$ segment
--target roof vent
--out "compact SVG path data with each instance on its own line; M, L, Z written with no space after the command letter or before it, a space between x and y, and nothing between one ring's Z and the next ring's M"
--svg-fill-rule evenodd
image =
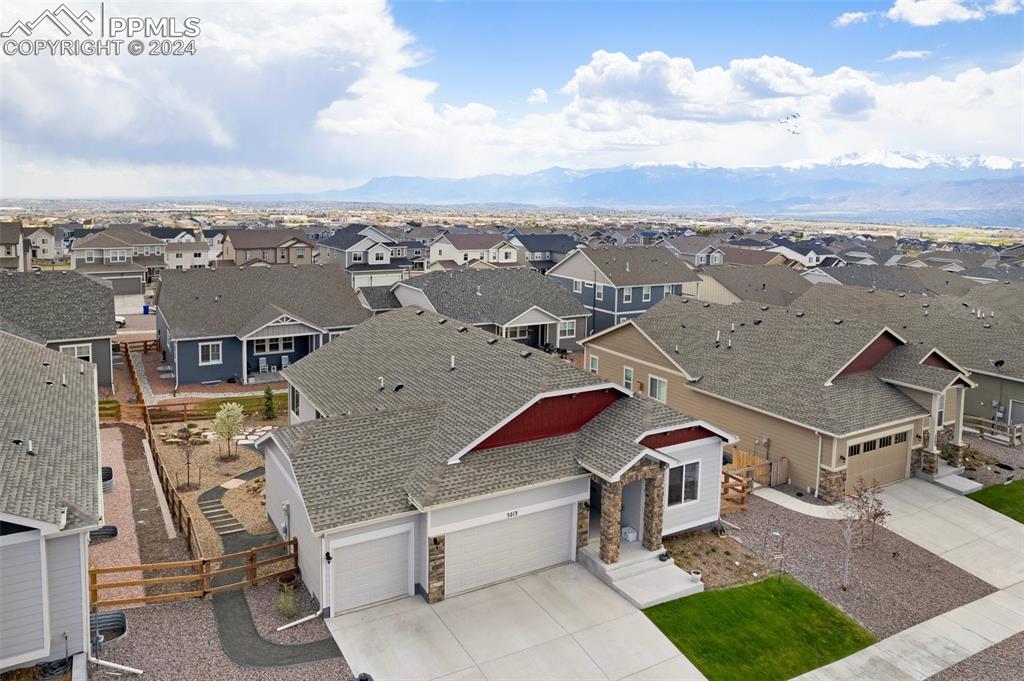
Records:
M930 303L926 303L928 302L922 304L923 309L924 308L928 308L930 305Z
M682 299L682 303L685 304L687 304L689 301L689 299L684 297Z
M437 323L440 325L442 325L446 323L448 319L444 318L440 318Z
M998 360L990 360L993 365L997 368L1001 368L1005 363L1005 360L1000 359Z
M991 324L986 322L986 323L983 324L983 328L989 329L992 325Z
M417 315L418 316L423 314L423 310L422 309L418 309L417 311L416 309L415 315Z
M679 345L677 344L676 343L674 347L674 351L677 355L679 352Z
M20 446L24 441L20 438L14 438L12 441L14 445Z
M487 342L488 345L493 345L497 342L498 338L491 336L493 337L488 338L486 342Z
M460 333L464 333L468 331L468 328L465 326L459 326L457 330Z
M798 317L803 317L804 315L804 311L802 310L798 310L795 312L795 316Z
M382 376L378 377L379 385L379 390L383 391L385 386L384 385L384 378L385 377Z
M906 294L903 292L899 292L898 295L898 297L905 297Z
M759 325L763 322L762 321L761 319L755 319L751 321L755 326L758 325Z
M42 364L44 367L48 367L50 366L50 362L48 361L43 361Z
M732 348L732 340L730 339L728 339L726 349L731 350Z
M840 318L836 318L832 320L832 323L836 325L839 325L843 323L843 320Z
M521 358L527 358L532 355L532 352L528 350L521 350L519 354Z
M35 454L33 443L31 439L29 439L28 442L27 454L30 456L34 456Z
M476 295L478 296L482 296L481 289L482 288L478 285L476 288Z
M397 383L393 388L393 392L397 393L398 392L404 388L404 384L400 383Z
M61 384L63 387L67 387L67 384L66 373L62 373L61 380Z
M761 311L767 311L769 308L769 306L767 305L761 305L760 308Z
M711 307L709 302L704 302L702 306L702 307L707 308Z

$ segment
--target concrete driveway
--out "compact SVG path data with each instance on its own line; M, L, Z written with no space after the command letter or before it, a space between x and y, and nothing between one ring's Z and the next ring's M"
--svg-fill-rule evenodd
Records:
M1024 580L1024 525L983 505L922 480L912 478L883 488L882 497L892 515L886 524L887 528L996 587L1002 589Z
M141 294L120 294L114 296L115 310L115 314L124 316L129 315L137 315L142 313L144 302L144 296Z
M479 680L649 680L680 681L705 678L643 614L580 566L569 564L461 595L431 606L418 596L396 601L328 620L328 627L354 673L369 672L376 681Z

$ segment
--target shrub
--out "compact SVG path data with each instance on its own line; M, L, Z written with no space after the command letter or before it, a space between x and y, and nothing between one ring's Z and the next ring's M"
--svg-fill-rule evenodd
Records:
M271 420L275 418L276 414L274 403L274 396L271 388L269 385L265 387L263 394L263 418L266 420Z
M279 613L284 617L289 620L295 617L298 613L298 608L295 600L294 587L290 585L282 587L280 592L275 598L275 605Z

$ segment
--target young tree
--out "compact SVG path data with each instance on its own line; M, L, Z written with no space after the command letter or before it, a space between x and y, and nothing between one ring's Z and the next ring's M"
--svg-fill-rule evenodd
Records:
M192 487L191 478L191 466L196 447L206 442L198 432L186 426L178 430L176 436L167 439L167 442L172 443L177 445L183 456L186 469L186 484L179 489L189 489Z
M237 443L234 439L242 433L244 426L243 408L240 404L228 402L222 405L218 411L214 420L212 428L219 438L227 444L227 452L224 458L229 459L237 455ZM234 444L234 455L231 449Z
M271 420L275 418L276 412L274 405L274 396L271 388L268 384L265 388L263 395L263 416L265 420Z
M873 541L876 527L885 525L886 518L890 515L880 497L877 481L873 481L869 487L861 477L852 491L846 495L836 507L836 517L838 525L838 533L837 540L842 551L841 572L841 587L844 591L850 587L850 563L854 549L862 547L866 536L869 541Z
M837 512L838 534L837 539L842 552L840 565L841 569L840 582L840 588L844 591L850 587L850 566L853 550L859 543L860 514L852 497L848 495L836 507Z

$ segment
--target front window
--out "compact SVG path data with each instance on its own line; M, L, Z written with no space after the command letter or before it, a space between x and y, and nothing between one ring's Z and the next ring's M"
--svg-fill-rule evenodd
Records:
M558 331L559 333L559 338L574 338L576 335L576 320L567 320L560 322Z
M126 251L122 250L113 250L110 257L111 262L125 262L127 259L127 255Z
M512 256L512 255L511 251L505 250L507 251L503 251L503 259L506 260L510 260Z
M670 285L665 285L663 291L663 295L666 297L672 295L672 286Z
M595 355L591 355L589 359L589 368L590 372L595 374L598 373L599 363L599 358Z
M254 340L254 355L288 352L292 352L294 348L294 337L284 337L282 338L262 338Z
M261 259L265 261L269 261L270 257L269 253L271 253L267 250L262 250L261 253Z
M595 299L599 301L603 300L603 285L597 284L595 288Z
M176 253L175 256L176 259L180 259L183 257L181 253Z
M572 289L574 293L582 293L582 282L579 280L573 280Z
M60 351L64 354L70 356L89 362L91 362L91 344L77 344L75 345L66 345L60 347Z
M623 290L623 303L632 303L632 287L628 287Z
M937 422L939 426L942 426L944 422L945 400L945 393L938 394L937 415Z
M673 505L696 501L699 497L699 476L700 462L696 461L670 469L668 485L668 504Z
M523 340L528 338L529 334L528 327L522 326L515 327L508 328L508 337L515 340Z
M642 294L642 302L649 302L651 299L651 286L644 286Z
M295 415L299 415L300 411L300 393L294 387L290 387L290 409Z
M385 254L381 251L379 251L374 254L374 258L375 262L384 262L385 258Z
M363 260L363 254L358 252L352 254L352 261L355 262L362 262Z
M623 386L628 390L633 390L634 375L632 367L624 367L623 372Z
M288 257L288 250L285 248L281 248L283 249L279 249L279 260L282 261L287 261Z
M222 363L221 342L203 342L199 344L199 365L213 365Z
M665 403L667 399L667 381L663 379L654 376L650 376L649 381L649 396L654 399L660 402Z

